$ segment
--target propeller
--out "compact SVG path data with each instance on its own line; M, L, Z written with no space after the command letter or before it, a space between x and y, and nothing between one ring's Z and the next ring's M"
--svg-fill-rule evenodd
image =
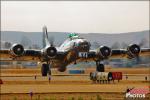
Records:
M142 47L145 45L147 45L145 44L149 42L145 39L143 39L139 42L139 46Z
M112 51L110 50L112 49L106 46L100 46L97 50L97 54L100 58L105 59L110 57L108 56L111 56Z
M18 56L22 56L24 53L24 47L20 44L16 44L12 45L12 47L10 48L10 52L13 56L17 57Z
M128 53L127 53L130 59L134 58L137 64L141 61L139 55L141 50L139 45L135 44L130 44L132 45L129 45L127 49L128 51Z
M45 46L43 50L44 50L44 54L51 58L56 56L57 52L57 50L54 46L54 37L51 36L49 39L48 36L47 28L45 25L43 28L43 44L45 44Z
M49 38L50 46L52 46L53 48L54 44L54 40L55 42L54 36L50 36Z
M148 40L143 38L140 42L139 45L141 47L145 46L147 42L148 43L149 43ZM135 59L137 64L139 64L141 61L140 55L139 57L138 55Z

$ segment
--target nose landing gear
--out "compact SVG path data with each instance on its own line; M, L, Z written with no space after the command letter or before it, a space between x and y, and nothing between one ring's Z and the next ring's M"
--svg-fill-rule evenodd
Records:
M103 65L100 61L96 61L96 71L99 72L104 72L105 71L104 64Z

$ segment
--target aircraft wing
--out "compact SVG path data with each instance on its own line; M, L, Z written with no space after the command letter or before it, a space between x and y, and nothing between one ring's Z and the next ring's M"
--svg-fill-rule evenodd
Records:
M9 49L3 49L5 50L0 50L0 59L1 57L0 61L15 61L13 60L20 61L44 61L48 60L49 62L49 60L55 58L53 59L58 60L64 58L64 57L66 53L65 52L57 51L57 53L55 57L51 58L49 58L49 57L44 55L42 51L43 50L39 50L33 49L34 50L30 49L25 49L23 53L19 55L15 54L14 51L13 51Z
M112 50L112 53L110 58L122 57L129 58L133 58L139 56L150 56L150 48L142 48L140 52L139 53L134 55L134 53L132 53L132 52L125 49L117 50Z
M0 50L0 53L1 61L11 61L15 60L20 61L40 61L41 57L41 51L39 50L24 50L24 53L23 54L18 56L19 55L15 55L10 49L3 49L5 50Z
M101 53L96 51L97 50L90 50L88 54L88 58L86 59L92 60L96 60L94 61L98 60L101 60L111 58L130 58L128 59L135 58L141 56L150 56L150 48L143 48L139 51L135 52L136 51L132 51L125 49L115 49L111 50L110 56L109 54L108 56L106 55Z
M64 53L65 55L65 52L61 52L57 50L58 49L53 46L53 41L49 42L48 37L47 29L45 25L43 28L44 42L45 45L43 49L40 50L36 49L24 49L23 45L19 44L13 44L10 49L0 50L0 53L1 61L15 61L13 60L20 61L36 61L47 62L51 60L52 59L59 59L61 58L62 60Z

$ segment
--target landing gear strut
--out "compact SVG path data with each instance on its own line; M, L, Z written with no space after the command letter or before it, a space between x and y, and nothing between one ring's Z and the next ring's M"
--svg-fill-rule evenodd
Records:
M49 74L50 75L51 75L50 64L42 64L41 71L42 76L47 76L48 72Z
M99 72L104 72L105 71L104 66L105 65L99 62L101 61L96 61L96 71Z

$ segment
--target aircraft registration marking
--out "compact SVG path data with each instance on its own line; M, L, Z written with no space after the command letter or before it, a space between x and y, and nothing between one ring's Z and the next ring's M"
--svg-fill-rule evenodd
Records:
M78 55L78 57L83 58L87 58L88 56L88 52L79 52Z

